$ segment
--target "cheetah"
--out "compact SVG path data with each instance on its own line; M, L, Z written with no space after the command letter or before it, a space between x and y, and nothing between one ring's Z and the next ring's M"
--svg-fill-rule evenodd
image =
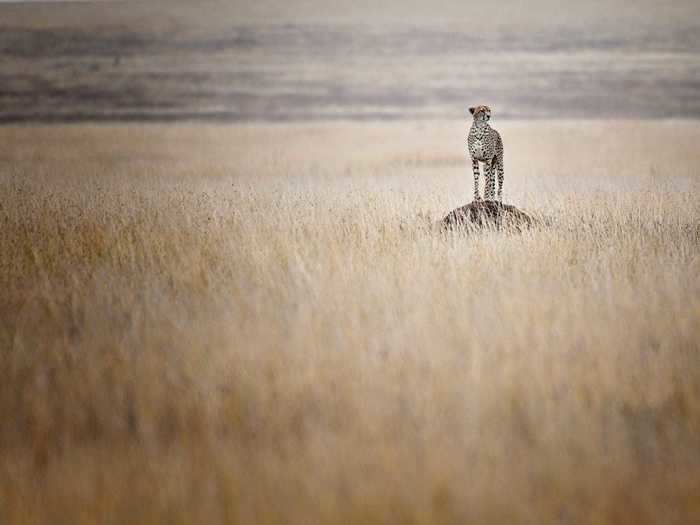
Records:
M504 177L503 156L503 144L499 133L489 125L491 114L490 107L483 105L470 107L469 111L473 117L473 122L468 134L468 151L472 161L474 181L474 201L480 201L479 186L479 162L484 162L485 184L484 194L485 200L494 200L495 186L494 172L497 172L498 180L498 188L497 201L502 202L502 190Z

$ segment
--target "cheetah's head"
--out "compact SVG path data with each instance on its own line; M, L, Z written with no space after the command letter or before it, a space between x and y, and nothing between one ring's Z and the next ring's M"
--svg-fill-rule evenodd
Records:
M475 121L484 121L486 122L490 120L491 116L491 111L489 107L485 105L477 105L479 106L469 108L469 112L472 114Z

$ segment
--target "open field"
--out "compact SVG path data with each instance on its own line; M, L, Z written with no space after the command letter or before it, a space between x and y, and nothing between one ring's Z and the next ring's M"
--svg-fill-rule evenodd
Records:
M549 220L547 225L519 234L488 230L467 235L435 233L429 225L471 198L471 176L464 157L464 122L235 125L0 127L0 523L493 523L688 524L700 519L700 122L541 121L494 123L505 139L506 201Z

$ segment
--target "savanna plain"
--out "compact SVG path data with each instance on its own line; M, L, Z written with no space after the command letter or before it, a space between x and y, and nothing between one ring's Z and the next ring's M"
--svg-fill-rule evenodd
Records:
M0 523L478 523L686 524L700 522L700 125L695 121L600 121L495 122L505 141L505 200L540 219L531 230L438 231L433 224L449 211L472 200L472 179L465 152L466 122L20 126L0 128Z

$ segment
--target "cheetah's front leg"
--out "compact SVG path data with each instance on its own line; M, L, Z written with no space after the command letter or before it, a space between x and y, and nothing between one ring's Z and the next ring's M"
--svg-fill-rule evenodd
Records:
M481 200L479 192L479 179L480 173L478 160L472 158L472 162L474 181L474 201L479 201Z

